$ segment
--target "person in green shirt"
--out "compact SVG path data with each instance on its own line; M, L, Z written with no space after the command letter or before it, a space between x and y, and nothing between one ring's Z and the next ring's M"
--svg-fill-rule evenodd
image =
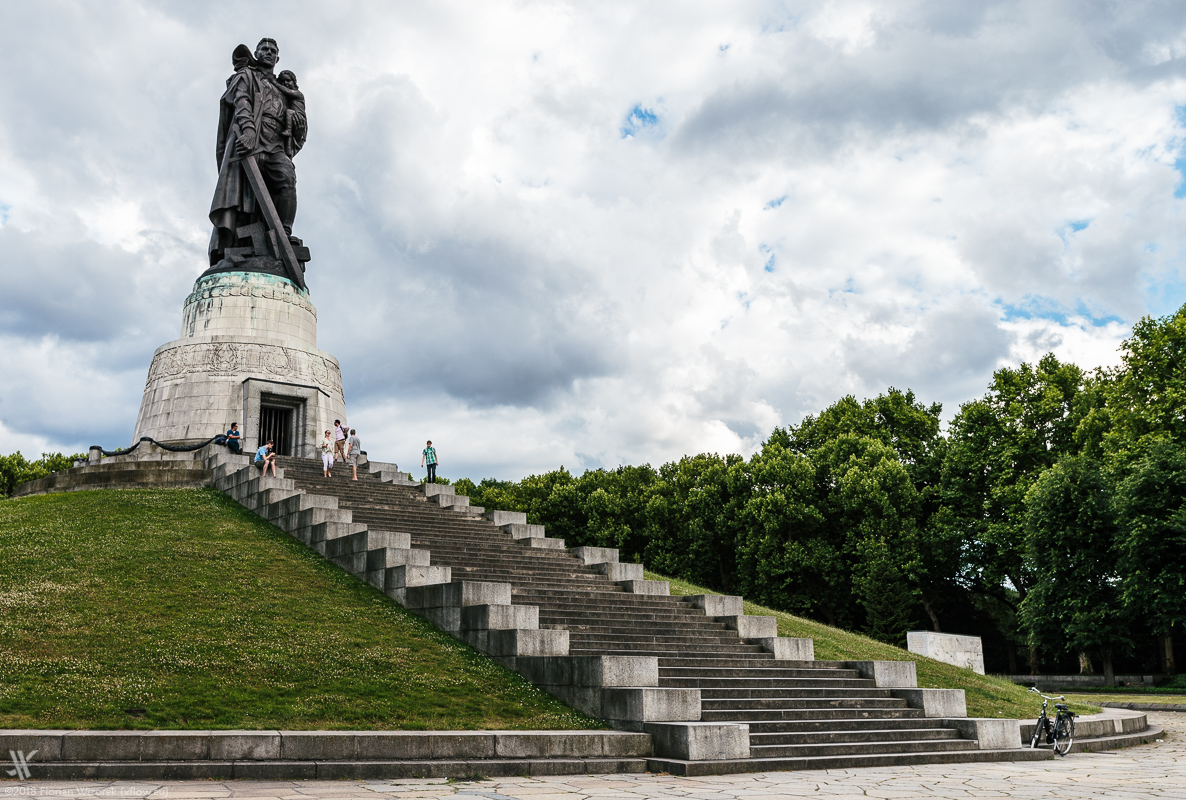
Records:
M437 454L432 444L431 440L428 440L426 448L422 452L422 458L421 467L427 467L427 475L426 482L430 483L435 482L436 476L436 469L438 462Z

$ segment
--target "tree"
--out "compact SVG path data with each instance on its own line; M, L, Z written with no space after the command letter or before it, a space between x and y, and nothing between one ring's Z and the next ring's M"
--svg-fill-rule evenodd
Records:
M0 457L0 492L5 496L11 495L16 486L47 476L51 473L71 468L76 459L86 458L84 454L65 455L61 453L42 453L41 458L35 461L29 461L19 452Z
M1056 653L1069 652L1100 656L1107 685L1115 684L1113 658L1131 649L1133 645L1120 589L1120 575L1117 567L1118 539L1112 486L1099 461L1083 455L1064 456L1054 467L1042 473L1026 496L1026 538L1028 551L1034 565L1034 581L1021 606L1021 616L1033 648Z
M949 427L941 480L941 511L935 523L960 543L963 556L957 579L970 590L993 599L1014 615L1037 579L1027 553L1025 497L1038 478L1064 454L1078 451L1075 434L1084 411L1079 398L1085 378L1076 365L1062 363L1052 354L1047 354L1034 366L1022 363L1017 369L998 369L988 392L982 399L963 404ZM1001 633L1011 639L1008 614L1002 618ZM1037 670L1036 651L1031 649L1030 668Z
M1176 671L1172 633L1174 628L1186 622L1186 449L1181 444L1162 439L1151 441L1120 484L1117 493L1117 505L1121 530L1120 551L1123 596L1127 605L1141 615L1153 633L1161 637L1161 658L1163 670L1169 675Z
M1134 327L1131 337L1123 342L1122 366L1114 372L1108 400L1111 411L1112 426L1107 436L1108 449L1122 465L1140 457L1145 443L1154 439L1166 439L1186 445L1186 305L1174 315L1160 319L1142 318Z

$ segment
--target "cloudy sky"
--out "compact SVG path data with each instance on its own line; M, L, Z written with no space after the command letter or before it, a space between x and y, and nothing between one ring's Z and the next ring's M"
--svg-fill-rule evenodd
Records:
M702 451L751 453L774 426L794 422L848 393L868 397L895 385L952 411L984 391L993 369L1052 352L1087 367L1116 362L1116 346L1142 314L1166 315L1185 302L1186 3L1175 2L956 2L478 2L97 3L5 0L0 9L0 453L129 443L152 351L179 334L181 304L205 262L218 104L235 45L272 35L308 98L309 144L296 160L301 200L296 231L313 250L308 282L319 313L319 345L341 361L350 418L374 457L411 466L429 436L439 445L444 476L516 478L539 470L660 462Z

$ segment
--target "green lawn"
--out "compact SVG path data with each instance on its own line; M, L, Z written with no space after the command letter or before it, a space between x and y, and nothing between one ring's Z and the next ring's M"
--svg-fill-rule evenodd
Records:
M1042 701L1024 688L998 677L986 676L927 658L864 636L746 602L745 614L777 617L779 634L784 637L813 638L815 657L820 660L852 661L859 660L910 660L915 661L919 688L961 688L965 690L968 717L1037 718ZM647 572L646 577L652 580L669 580L672 595L718 594L692 584ZM1071 705L1075 712L1083 714L1099 712L1099 707L1080 702Z
M441 632L213 490L124 490L84 492L0 501L0 728L382 729L582 729L601 725L556 701L511 672Z

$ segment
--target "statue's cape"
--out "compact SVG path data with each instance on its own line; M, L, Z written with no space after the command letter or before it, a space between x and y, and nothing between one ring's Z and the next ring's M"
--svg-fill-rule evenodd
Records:
M235 98L242 91L250 97L255 117L254 126L258 132L261 111L254 101L259 89L260 76L253 68L257 64L245 45L240 45L234 52L233 62L237 70L227 81L227 87L220 101L220 112L216 145L216 157L219 168L219 175L209 213L209 219L214 227L209 248L212 264L219 259L215 256L229 243L235 240L234 232L239 220L238 213L251 214L255 209L255 200L239 164L236 141L238 133L235 123Z

